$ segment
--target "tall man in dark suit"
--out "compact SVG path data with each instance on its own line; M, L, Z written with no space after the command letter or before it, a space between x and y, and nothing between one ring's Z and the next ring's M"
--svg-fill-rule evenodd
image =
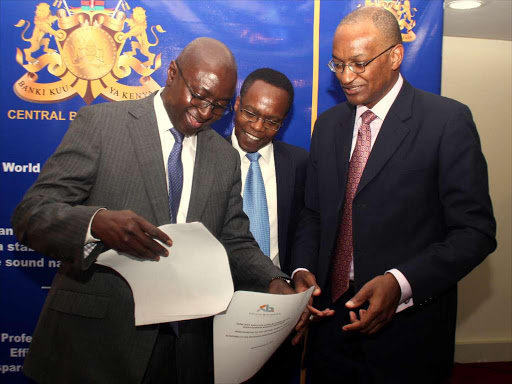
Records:
M169 66L165 89L140 101L106 103L81 109L59 147L45 165L38 179L13 213L13 226L20 241L45 255L62 260L39 320L24 367L25 374L41 383L213 383L212 318L179 322L177 329L166 324L135 327L133 295L126 282L112 270L93 263L100 252L112 248L142 259L158 260L160 256L173 257L155 239L171 245L173 241L156 227L171 222L201 221L223 245L228 253L235 288L268 291L274 293L294 291L281 279L285 277L258 248L249 231L249 223L242 209L239 156L229 144L208 127L228 110L236 82L236 63L230 50L218 40L199 38L190 43Z
M300 290L315 283L315 276L323 293L315 306L334 308L335 316L311 324L310 331L310 376L313 383L330 383L344 381L352 383L442 383L449 376L453 360L457 294L457 282L482 261L495 247L495 226L489 194L486 165L476 128L468 108L456 101L415 89L399 73L404 51L397 21L391 13L381 8L368 7L356 10L341 21L334 36L332 59L329 66L338 79L348 100L326 111L318 118L312 139L305 194L305 212L299 227L292 268L305 268L295 272L294 278Z
M261 248L274 264L290 275L290 253L300 212L304 205L304 187L308 153L303 149L274 139L284 122L293 103L294 89L289 79L281 72L268 68L260 68L249 74L242 85L240 93L235 102L234 130L228 139L240 155L241 163L242 189L245 210L251 222L251 229ZM292 346L290 340L286 340L262 369L250 382L276 382L287 383L299 369L300 364L301 348ZM261 175L260 181L264 192L260 197L266 207L262 207L263 212L254 212L247 208L250 203L248 199L254 198L249 190L257 181L249 181L256 165ZM266 221L264 226L268 236L260 236L261 229L257 227L256 221L262 219Z

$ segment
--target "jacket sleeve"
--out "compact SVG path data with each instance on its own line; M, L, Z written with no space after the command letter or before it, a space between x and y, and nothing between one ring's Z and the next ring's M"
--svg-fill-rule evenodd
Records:
M317 261L319 251L320 231L320 209L318 187L318 172L317 165L318 143L318 119L317 121L312 138L309 157L307 165L304 200L304 206L301 212L295 235L295 239L292 250L291 267L291 272L298 268L304 268L316 275Z
M85 107L79 112L69 128L57 150L47 161L34 185L28 190L23 199L13 212L12 219L13 229L20 242L43 254L53 258L78 264L80 268L85 268L90 264L90 260L84 260L84 243L90 220L99 207L87 206L83 205L87 199L95 178L100 152L100 144L101 136L98 128L100 124L90 107ZM94 257L102 246L100 245L88 258Z
M397 267L406 277L411 285L415 304L425 303L455 284L480 263L490 253L496 248L495 232L496 226L488 190L488 178L486 161L481 150L479 137L469 108L457 102L445 124L438 151L438 183L439 199L444 215L446 234L443 241L431 244L418 254Z

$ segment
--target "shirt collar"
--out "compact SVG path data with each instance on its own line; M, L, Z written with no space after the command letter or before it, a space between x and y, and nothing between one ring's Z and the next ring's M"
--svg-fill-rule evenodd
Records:
M270 163L271 157L273 153L273 145L272 141L265 146L259 150L258 149L258 153L262 156L261 157L266 163ZM247 152L242 149L239 145L238 140L235 134L235 129L233 128L231 136L231 141L233 146L239 153L242 160L244 159Z
M374 114L382 121L384 120L387 115L399 92L403 84L403 79L400 73L398 79L390 91L371 109ZM359 118L368 108L362 105L358 105L356 112L356 122Z
M164 141L166 137L172 138L172 134L170 130L173 126L173 125L165 108L161 96L164 87L154 96L154 108L156 116L158 129L161 141ZM188 146L191 150L195 152L197 145L197 134L190 136L185 136L183 140L183 145Z
M173 126L173 125L164 106L163 101L161 95L164 89L163 87L154 97L154 106L157 122L159 132L163 133L164 132L170 130Z

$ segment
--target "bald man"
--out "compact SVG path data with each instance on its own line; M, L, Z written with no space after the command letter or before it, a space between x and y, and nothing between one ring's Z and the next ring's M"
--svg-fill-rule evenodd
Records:
M457 293L457 283L495 249L495 223L489 196L486 163L480 147L479 137L469 109L458 102L413 88L399 73L404 51L397 19L384 8L369 7L358 9L342 20L335 33L330 67L339 81L347 100L319 115L312 139L306 185L304 216L299 224L292 269L297 290L315 284L315 276L322 293L315 303L318 308L332 308L336 314L311 324L308 358L310 383L419 383L432 384L445 382L450 373L453 362Z
M239 154L208 126L231 110L230 101L233 95L237 78L235 61L229 49L218 40L199 38L190 43L169 66L165 88L144 100L108 103L85 107L80 110L58 148L45 165L38 179L15 210L12 220L16 235L21 242L48 256L62 261L39 319L24 367L24 374L41 383L213 383L212 318L135 327L133 295L126 281L111 269L95 264L98 254L108 249L114 249L144 260L158 261L160 257L173 257L156 240L172 245L172 240L156 227L167 223L202 222L223 245L228 254L235 289L255 290L274 293L294 293L284 280L286 276L261 252L249 231L249 222L242 209ZM169 300L173 300L173 292L169 292Z

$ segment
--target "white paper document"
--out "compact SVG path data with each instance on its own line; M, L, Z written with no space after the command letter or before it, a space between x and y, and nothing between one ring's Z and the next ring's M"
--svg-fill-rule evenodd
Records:
M235 292L226 312L214 317L214 356L215 384L223 384L240 383L249 379L259 370L294 328L304 310L315 287L311 287L308 291L290 295L278 295L241 291Z
M135 325L142 325L191 319L212 316L225 310L231 300L234 290L227 254L223 246L200 222L181 224L170 224L158 227L174 241L172 247L163 246L169 249L169 257L160 257L160 261L143 260L112 250L103 253L98 256L97 263L114 269L127 281L131 288L135 304Z

